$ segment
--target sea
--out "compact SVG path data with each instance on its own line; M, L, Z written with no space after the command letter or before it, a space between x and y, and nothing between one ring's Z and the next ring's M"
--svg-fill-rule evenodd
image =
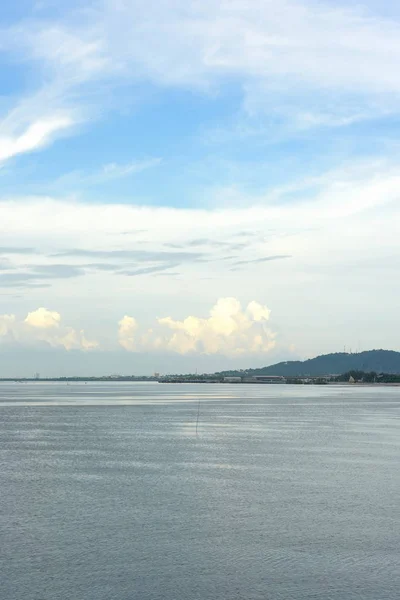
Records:
M400 387L121 383L0 383L0 599L10 600L398 600L400 596Z

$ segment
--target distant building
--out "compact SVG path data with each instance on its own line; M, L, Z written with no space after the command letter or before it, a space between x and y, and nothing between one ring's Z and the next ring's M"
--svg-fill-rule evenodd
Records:
M246 383L254 383L275 384L285 384L286 382L286 378L282 376L259 375L256 376L248 377L243 378L243 382Z
M239 376L228 376L224 377L223 381L227 383L240 383L242 382L242 378Z

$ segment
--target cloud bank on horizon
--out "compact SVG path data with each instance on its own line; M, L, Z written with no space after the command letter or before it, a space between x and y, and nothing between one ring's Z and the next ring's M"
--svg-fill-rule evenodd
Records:
M291 353L293 346L301 357L344 348L399 347L393 326L397 317L398 269L400 260L399 169L399 109L400 9L392 0L343 3L307 0L170 1L108 0L62 4L34 1L0 7L0 65L3 83L0 116L0 340L30 348L43 344L63 350L98 350L98 369L110 367L106 354L116 348L122 353L228 356L259 366ZM139 368L152 371L152 357Z
M73 350L91 350L97 347L99 343L87 339L83 330L77 331L71 327L65 326L61 323L61 315L57 312L42 307L33 311L29 312L25 319L19 321L14 314L0 315L0 342L4 342L10 344L25 345L34 347L45 344L51 347L58 348L62 348L68 351Z
M255 301L250 302L244 311L240 302L234 298L220 298L210 311L210 315L207 319L190 315L180 322L169 317L157 318L156 328L152 328L141 334L138 331L138 324L135 318L125 315L119 323L118 337L119 343L124 349L132 352L139 351L171 351L180 354L198 353L207 354L220 354L230 356L248 354L260 354L267 353L275 347L275 334L266 326L270 316L270 310Z
M271 314L267 307L252 300L244 311L240 302L234 298L220 298L212 308L208 318L189 316L182 321L176 321L170 317L157 318L153 327L141 332L137 320L133 317L126 315L118 322L118 344L128 352L158 352L163 351L181 354L199 353L211 355L218 354L228 356L240 355L248 353L262 354L268 352L275 347L275 334L267 326ZM0 343L28 346L42 345L69 350L113 350L115 345L112 341L102 348L97 341L87 339L84 330L77 331L71 327L63 325L60 313L41 307L31 312L22 320L11 314L0 315Z

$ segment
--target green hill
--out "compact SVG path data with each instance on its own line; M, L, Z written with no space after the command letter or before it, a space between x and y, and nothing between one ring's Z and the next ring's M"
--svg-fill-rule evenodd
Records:
M233 371L227 371L216 374L220 376L241 375L246 374L250 376L261 375L300 376L313 376L338 375L352 371L358 371L395 374L400 374L400 352L385 350L373 350L353 354L345 353L334 353L320 356L304 361L296 361L282 362L271 366L254 369L248 369L243 372Z

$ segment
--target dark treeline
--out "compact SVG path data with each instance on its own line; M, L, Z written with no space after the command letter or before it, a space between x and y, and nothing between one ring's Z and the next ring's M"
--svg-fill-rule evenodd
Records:
M356 370L351 370L337 377L335 381L343 382L347 382L353 380L356 382L365 383L400 383L400 374L381 373L373 372L375 371L367 372Z

